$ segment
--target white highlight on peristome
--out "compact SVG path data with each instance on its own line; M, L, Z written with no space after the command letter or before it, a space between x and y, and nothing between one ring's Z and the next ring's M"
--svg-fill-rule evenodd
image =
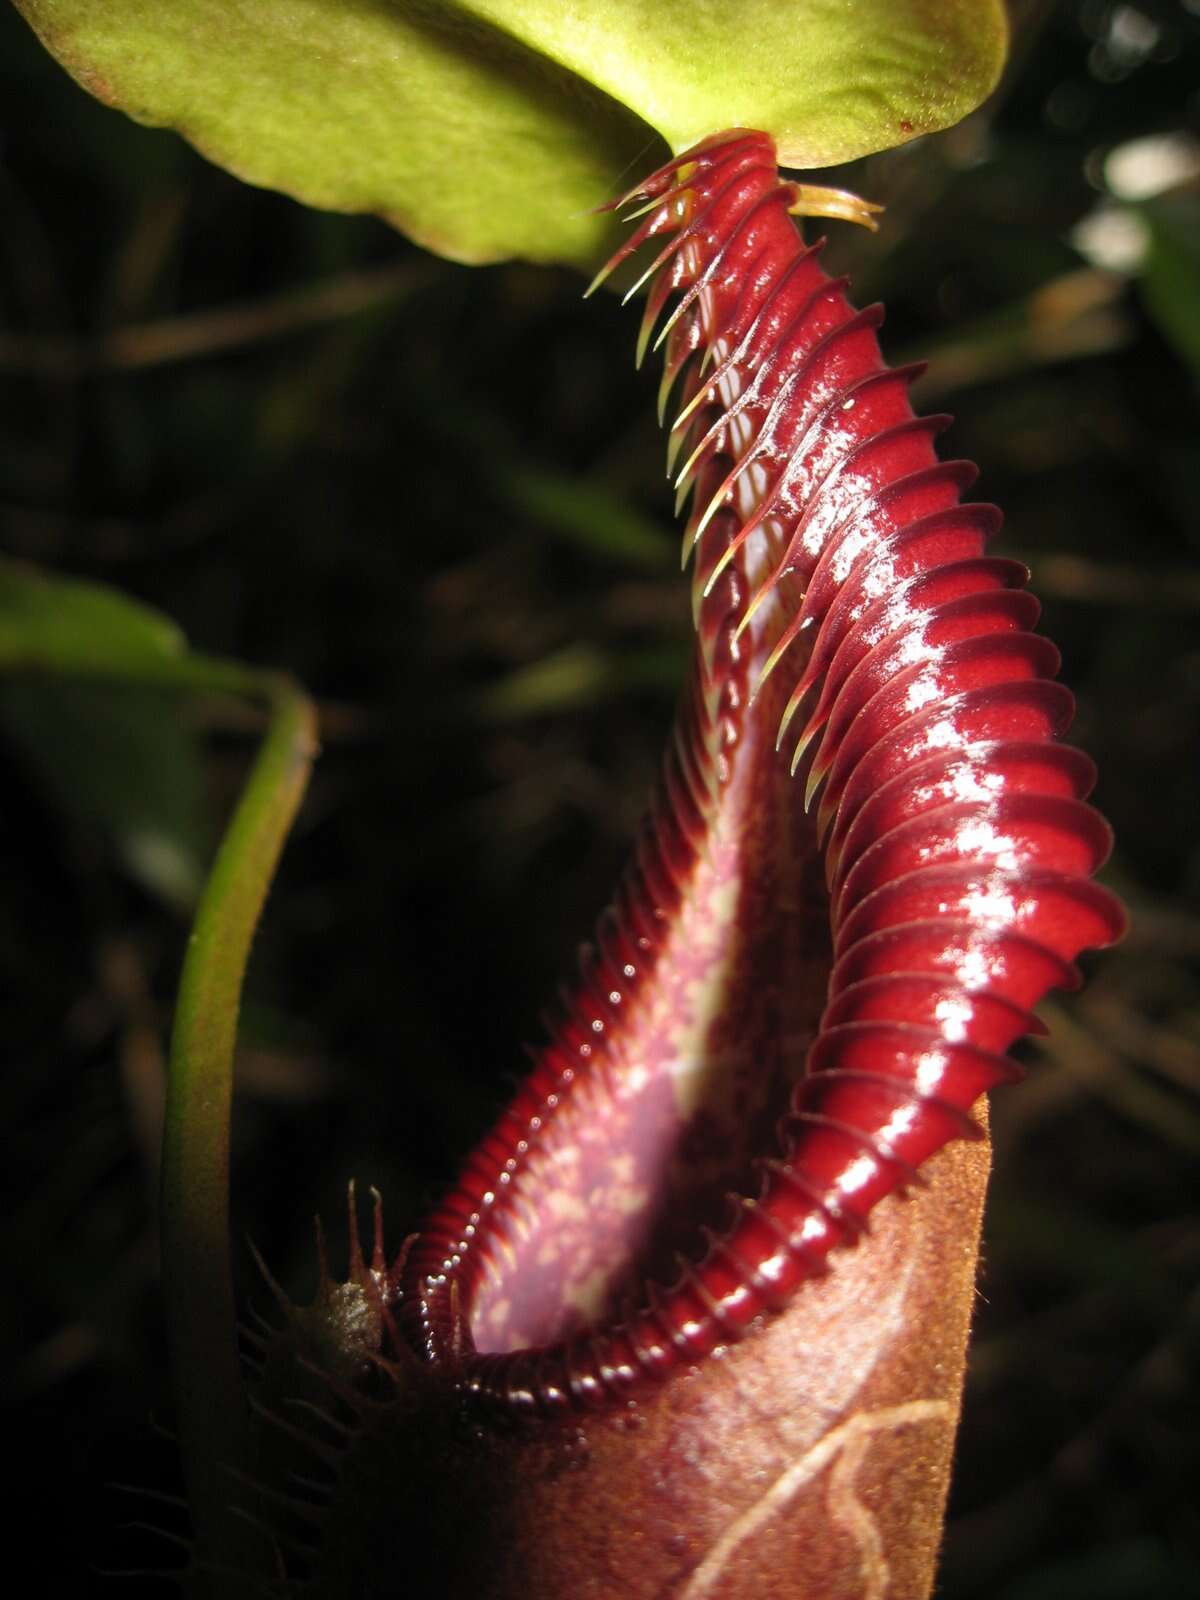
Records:
M1019 914L1019 903L1011 891L992 885L986 885L969 893L963 901L963 910L972 921L997 926L1008 926L1017 921Z
M954 975L962 987L969 991L979 990L988 987L993 977L993 964L988 951L973 948L965 951L960 962L954 970Z
M939 1048L924 1052L918 1057L914 1081L917 1092L923 1096L931 1096L941 1087L947 1070L948 1064L946 1053Z
M844 1171L838 1180L837 1187L842 1194L850 1195L867 1186L877 1174L879 1165L876 1157L864 1155L855 1159Z
M960 734L953 720L948 718L931 725L924 733L923 744L928 751L956 747L960 742Z
M957 855L966 858L986 858L998 868L1015 871L1023 864L1017 841L997 827L990 819L983 817L964 819L955 830L953 843Z
M1004 774L964 764L951 774L950 785L954 799L962 801L991 799L1002 791L1006 782Z
M964 994L962 997L950 996L939 1000L934 1009L934 1018L948 1042L960 1042L968 1037L967 1028L975 1013L974 1003Z
M904 708L909 714L913 714L940 698L942 690L935 677L917 678L917 680L907 688L904 698Z

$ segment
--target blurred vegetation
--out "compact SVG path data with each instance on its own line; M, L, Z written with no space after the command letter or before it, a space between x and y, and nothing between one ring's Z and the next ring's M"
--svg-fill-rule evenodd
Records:
M287 1286L312 1288L311 1215L337 1220L351 1175L384 1191L392 1248L500 1104L538 1014L613 883L655 770L687 649L688 616L653 415L656 375L632 371L635 318L569 273L512 266L470 270L431 260L374 221L317 214L210 169L173 135L140 129L89 100L43 55L15 13L0 8L0 551L67 574L104 581L165 611L203 651L293 671L319 698L324 752L255 948L239 1066L234 1212ZM995 1102L997 1159L978 1321L941 1590L950 1600L1161 1600L1200 1594L1196 1369L1200 1338L1200 996L1200 186L1183 141L1200 133L1200 5L1194 0L1020 7L1011 73L991 107L958 129L833 175L889 207L878 237L837 229L828 254L864 299L886 299L891 358L930 357L920 404L957 413L948 448L981 462L983 494L1006 506L1005 551L1027 559L1080 708L1075 737L1101 764L1099 802L1118 832L1109 878L1130 901L1135 929L1082 995L1055 1003L1052 1038L1029 1052L1030 1083ZM116 1590L100 1569L170 1565L175 1553L129 1523L174 1515L117 1485L176 1489L157 1287L153 1197L165 1030L197 879L260 731L223 705L13 680L0 697L4 809L0 968L8 1003L3 1356L20 1479L8 1509L75 1594ZM1181 169L1164 193L1120 175L1112 151L1146 135L1169 135Z

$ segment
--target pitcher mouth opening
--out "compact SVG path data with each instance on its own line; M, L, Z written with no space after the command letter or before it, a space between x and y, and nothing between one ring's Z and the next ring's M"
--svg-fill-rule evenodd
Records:
M592 1058L592 1069L556 1110L536 1148L530 1150L482 1246L479 1270L463 1312L475 1350L486 1355L545 1347L622 1320L647 1302L647 1284L670 1285L680 1279L681 1261L698 1262L712 1237L728 1233L737 1196L754 1196L761 1184L755 1162L783 1154L778 1131L800 1077L821 1007L829 957L808 977L808 1015L795 1015L797 995L784 999L781 970L757 997L735 995L752 969L767 977L770 944L801 944L793 929L775 923L768 938L750 936L723 983L705 976L705 944L738 946L751 895L715 887L702 863L692 916L685 913L656 966L660 986L643 1019ZM712 901L731 900L727 916L714 916Z
M419 1353L446 1367L459 1363L464 1386L500 1362L532 1371L547 1351L568 1351L629 1328L665 1292L690 1278L762 1185L760 1164L786 1153L781 1135L822 1010L830 962L829 903L815 830L773 739L783 688L764 718L744 719L744 667L727 677L723 758L717 778L689 757L688 710L634 860L580 965L580 974L527 1080L414 1246L404 1276L402 1319ZM606 1398L625 1390L627 1374L612 1370Z

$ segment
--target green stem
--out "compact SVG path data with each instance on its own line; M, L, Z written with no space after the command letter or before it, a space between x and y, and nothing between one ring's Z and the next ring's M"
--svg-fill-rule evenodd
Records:
M270 706L270 726L201 898L184 962L170 1056L163 1152L162 1233L164 1293L175 1384L181 1453L198 1543L198 1569L265 1574L267 1552L248 1524L229 1510L237 1491L231 1469L249 1468L248 1421L239 1360L229 1245L229 1155L234 1051L243 978L252 939L283 844L305 788L316 747L315 713L309 699L288 679L246 674Z
M316 747L315 709L298 685L283 676L188 652L185 639L168 620L100 585L48 577L23 563L0 558L0 670L255 700L267 709L267 732L202 894L184 962L169 1065L163 1152L161 1225L166 1313L176 1391L180 1448L198 1544L194 1591L258 1590L271 1575L272 1551L247 1520L233 1515L229 1502L248 1498L234 1476L253 1470L239 1357L229 1244L229 1167L233 1066L241 991L251 942L284 842L304 791Z

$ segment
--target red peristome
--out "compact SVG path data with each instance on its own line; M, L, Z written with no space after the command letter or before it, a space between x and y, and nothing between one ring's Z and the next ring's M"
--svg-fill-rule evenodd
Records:
M663 398L683 384L670 450L693 506L683 538L691 550L698 645L680 719L636 854L524 1085L409 1251L400 1282L401 1317L418 1352L485 1405L542 1416L607 1407L701 1359L779 1307L865 1229L869 1212L948 1141L976 1134L970 1108L985 1091L1020 1074L1003 1052L1040 1024L1030 1010L1052 986L1074 986L1078 952L1119 939L1125 919L1113 896L1089 880L1108 852L1108 827L1083 801L1095 777L1089 760L1057 742L1074 710L1051 643L1029 632L1038 614L1022 566L984 554L1001 518L992 506L959 503L976 476L970 463L937 461L933 441L949 419L913 417L907 389L917 369L888 370L875 341L882 308L855 311L788 215L797 191L780 177L769 137L741 129L705 141L643 182L619 204L642 203L642 221L601 277L651 239L659 242L638 356L667 306ZM690 1194L687 1163L761 1170L758 1193L735 1199L733 1223L714 1230L700 1259L680 1258L672 1287L646 1286L627 1312L610 1311L626 1264L642 1259L657 1197ZM759 1052L786 1061L806 1053L773 1154L752 1147L771 1105L755 1087ZM698 1054L724 1049L734 1064L704 1092L744 1125L732 1144L707 1100L689 1122L679 1108ZM807 932L818 837L829 891L828 937ZM820 810L806 823L787 768L803 757ZM797 974L823 966L824 1000ZM801 703L811 706L801 734L783 737Z

